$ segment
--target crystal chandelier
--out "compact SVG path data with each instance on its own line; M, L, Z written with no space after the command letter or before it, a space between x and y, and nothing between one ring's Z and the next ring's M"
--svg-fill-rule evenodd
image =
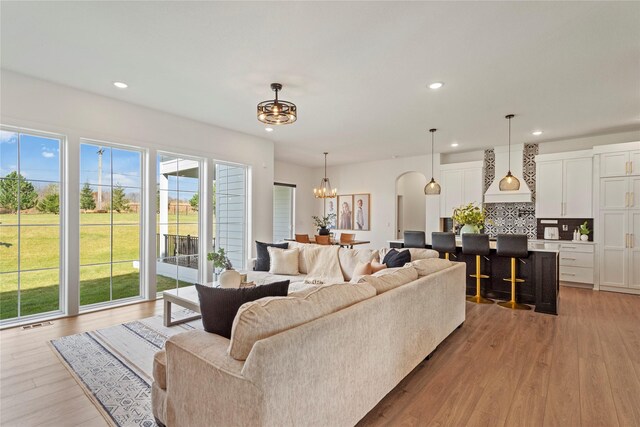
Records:
M510 164L511 152L510 148L511 142L511 119L515 116L512 113L504 117L508 119L509 125L509 138L508 142L509 158L509 169L507 174L499 183L499 191L515 191L519 190L520 186L520 181L516 177L512 175L510 168Z
M282 88L282 84L278 83L272 83L271 88L275 93L275 99L264 101L258 104L257 109L257 117L260 122L271 125L281 125L294 123L297 119L297 109L296 105L290 102L281 100L278 99L278 93Z
M328 152L324 152L324 176L322 179L319 187L313 190L315 198L335 198L337 194L337 188L332 188L328 177L327 176L327 158Z
M425 195L439 195L441 192L441 187L435 180L433 176L433 172L434 168L433 169L434 161L433 162L434 155L434 134L436 131L436 129L430 129L429 132L431 132L431 165L432 177L429 183L424 187L424 191Z

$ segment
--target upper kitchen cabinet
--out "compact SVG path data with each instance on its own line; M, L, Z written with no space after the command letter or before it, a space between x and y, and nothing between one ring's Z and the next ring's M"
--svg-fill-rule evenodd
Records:
M481 204L483 199L483 161L478 161L474 162L469 162L440 165L441 177L441 186L442 190L440 198L440 217L451 217L454 209L465 204L472 203Z
M640 175L640 150L630 150L626 151L606 152L600 155L600 177L614 177L634 175Z
M592 182L593 158L591 150L541 155L536 156L536 218L592 218Z

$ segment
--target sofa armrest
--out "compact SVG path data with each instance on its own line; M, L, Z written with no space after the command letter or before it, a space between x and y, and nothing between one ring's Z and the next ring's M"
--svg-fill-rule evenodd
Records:
M229 342L227 338L198 330L173 335L166 343L167 371L166 385L167 389L166 414L168 426L235 425L254 425L260 423L260 406L262 402L262 393L248 380L241 373L244 362L233 359L227 353ZM202 406L203 397L207 403Z

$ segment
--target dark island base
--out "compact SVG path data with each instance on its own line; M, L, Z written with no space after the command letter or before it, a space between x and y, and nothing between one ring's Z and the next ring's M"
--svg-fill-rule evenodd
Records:
M546 252L530 251L528 258L516 262L517 277L525 280L525 283L516 283L516 300L521 303L535 305L535 312L558 315L559 280L558 267L558 254L554 252ZM481 290L482 296L498 301L509 301L511 296L511 286L510 282L502 280L510 277L510 258L497 256L496 252L492 249L488 259L481 257L481 273L491 277L487 279L482 279ZM467 273L467 295L475 295L476 289L476 279L468 276L475 273L475 256L465 255L458 251L457 258L451 257L451 261L465 262Z

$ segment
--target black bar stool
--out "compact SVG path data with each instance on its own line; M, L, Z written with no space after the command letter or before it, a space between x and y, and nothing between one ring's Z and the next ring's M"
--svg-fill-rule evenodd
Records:
M491 304L495 301L481 297L481 279L488 278L490 276L481 274L481 256L486 256L490 254L489 236L486 234L474 234L466 233L462 235L462 250L464 254L476 255L476 274L469 276L476 278L476 296L466 296L467 301L483 304Z
M511 277L502 279L511 283L511 300L499 302L498 305L507 308L519 310L529 310L532 308L527 305L516 303L516 283L521 283L525 281L516 277L516 259L524 258L528 258L528 239L526 235L511 235L501 234L497 236L497 256L511 257Z
M426 245L425 240L425 231L404 231L404 248L425 248Z
M449 260L450 254L452 254L455 258L456 249L455 234L452 232L432 232L432 249L444 253L445 259Z

